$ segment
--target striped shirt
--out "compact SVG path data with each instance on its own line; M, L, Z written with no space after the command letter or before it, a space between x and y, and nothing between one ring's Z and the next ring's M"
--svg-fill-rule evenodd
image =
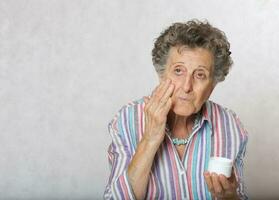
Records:
M206 101L201 110L196 116L194 125L189 140L185 148L184 157L180 159L177 151L171 140L169 130L166 126L166 135L157 152L154 159L149 178L145 199L212 199L211 194L207 187L203 174L208 168L209 159L213 156L224 157L235 160L233 166L238 183L237 194L242 199L247 199L243 176L243 162L248 136L239 119L234 112L223 107L211 101ZM144 101L141 99L132 102L122 107L109 124L109 130L112 140L108 150L108 158L111 171L110 177L104 193L104 199L135 199L132 188L129 182L127 171L128 166L136 150L137 146L143 135L144 127Z

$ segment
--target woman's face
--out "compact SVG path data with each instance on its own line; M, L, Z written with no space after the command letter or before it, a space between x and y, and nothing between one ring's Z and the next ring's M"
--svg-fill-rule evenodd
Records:
M173 47L170 50L166 65L166 70L159 80L163 80L167 78L171 79L175 87L172 97L172 103L173 101L172 109L175 114L182 116L189 116L199 111L204 103L209 97L215 86L213 79L213 68L214 62L212 53L206 49L202 48Z

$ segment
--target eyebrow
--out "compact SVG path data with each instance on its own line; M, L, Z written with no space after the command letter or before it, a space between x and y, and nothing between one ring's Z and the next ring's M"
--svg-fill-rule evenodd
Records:
M201 65L197 66L205 69L210 72L210 70L205 66Z
M183 62L174 62L176 63L172 63L171 66L175 65L173 64L179 64L177 63L182 64L186 64Z
M207 68L207 67L203 65L201 65L197 66L203 68L209 72L211 71ZM175 65L176 64L186 64L183 62L174 62L176 63L172 63L171 66Z

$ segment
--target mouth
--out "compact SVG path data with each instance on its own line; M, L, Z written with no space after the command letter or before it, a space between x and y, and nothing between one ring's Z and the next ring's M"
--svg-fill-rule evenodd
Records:
M189 97L178 97L179 100L186 101L192 101L193 99Z

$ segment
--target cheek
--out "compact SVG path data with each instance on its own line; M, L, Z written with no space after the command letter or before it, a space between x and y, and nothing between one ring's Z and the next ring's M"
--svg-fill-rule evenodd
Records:
M208 87L204 88L199 88L199 90L197 90L198 96L198 100L200 103L204 103L209 97L210 96L213 89L212 87Z
M180 80L175 79L171 78L172 82L173 83L175 87L175 91L179 89L182 85L182 81Z

